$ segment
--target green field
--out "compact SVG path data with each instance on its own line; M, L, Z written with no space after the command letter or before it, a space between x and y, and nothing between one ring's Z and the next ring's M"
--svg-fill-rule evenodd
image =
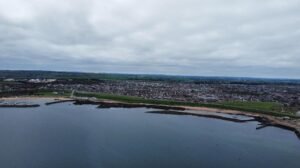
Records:
M260 110L268 111L281 112L282 110L282 105L280 103L272 102L257 102L251 101L253 102L236 101L229 101L227 102L222 102L223 105L230 106L245 108L255 109Z

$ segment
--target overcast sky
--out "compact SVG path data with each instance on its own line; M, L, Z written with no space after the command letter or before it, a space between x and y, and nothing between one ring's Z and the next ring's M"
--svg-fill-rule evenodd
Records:
M300 78L300 0L105 0L0 0L0 69L47 70L100 72L161 74L193 75L208 76L236 76L261 77Z

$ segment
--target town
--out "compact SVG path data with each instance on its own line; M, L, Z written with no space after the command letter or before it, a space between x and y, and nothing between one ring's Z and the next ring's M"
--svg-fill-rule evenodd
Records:
M8 79L3 79L0 83L0 92L1 96L7 96L28 93L40 90L46 90L56 92L62 92L71 91L101 93L116 95L133 96L146 99L169 100L185 102L206 103L232 101L248 101L271 102L276 102L280 103L286 107L294 109L297 111L300 107L300 85L298 84L271 83L263 84L236 83L196 82L185 82L163 81L135 80L88 80L56 79L25 79L19 80L10 78Z

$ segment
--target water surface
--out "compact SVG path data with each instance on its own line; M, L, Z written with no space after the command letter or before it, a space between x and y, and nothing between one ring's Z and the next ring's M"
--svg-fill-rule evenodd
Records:
M214 168L225 167L232 168L236 167L277 168L295 168L300 167L300 142L293 132L273 127L269 127L256 131L257 122L237 123L200 117L144 113L151 110L146 108L126 109L119 108L105 109L97 109L96 106L88 105L76 106L69 103L50 105L37 108L0 108L0 147L0 167L7 168L109 168L150 168L159 167L186 168L198 167Z

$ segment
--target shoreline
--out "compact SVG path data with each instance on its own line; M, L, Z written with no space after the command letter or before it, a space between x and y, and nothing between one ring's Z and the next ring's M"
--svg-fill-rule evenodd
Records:
M159 105L143 103L129 103L117 101L100 99L95 100L83 99L74 98L70 98L59 96L19 96L17 97L4 97L0 98L0 101L10 100L29 99L53 99L54 101L46 103L46 105L50 105L59 103L70 102L74 102L75 105L91 104L98 105L98 108L110 108L114 107L118 108L136 108L141 107L157 109L165 110L166 115L169 110L177 110L181 113L187 115L195 115L205 117L202 112L212 113L216 113L232 115L239 115L243 116L252 117L263 124L262 128L269 126L273 126L281 128L288 130L293 131L300 140L300 119L282 119L282 118L264 114L261 114L243 111L223 109L216 108L210 107L195 107L189 106L163 105ZM208 117L211 117L211 114L207 114Z
M193 115L199 113L196 111L203 111L219 113L231 115L240 115L250 117L252 117L256 119L263 124L262 127L273 126L281 128L288 130L293 131L300 140L300 120L294 119L285 120L281 118L264 114L260 114L248 112L239 111L235 110L219 109L215 108L199 107L189 107L185 106L187 110L193 110Z

